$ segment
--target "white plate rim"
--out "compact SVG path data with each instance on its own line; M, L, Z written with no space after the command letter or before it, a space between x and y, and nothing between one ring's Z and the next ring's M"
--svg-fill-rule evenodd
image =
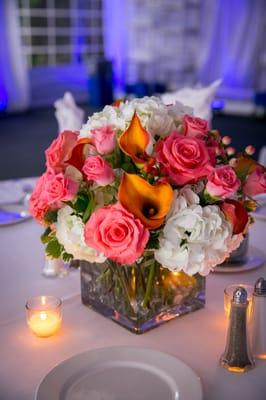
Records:
M192 383L197 387L198 396L194 398L188 398L191 400L203 400L203 391L201 379L191 367L183 361L178 358L172 354L148 347L144 346L128 346L117 346L101 347L87 350L76 354L70 357L66 358L62 361L58 363L51 369L48 372L41 380L36 389L34 396L34 400L43 400L39 397L39 393L43 385L49 384L49 379L56 370L64 367L73 360L77 359L80 357L89 356L93 353L115 351L127 351L136 353L137 352L145 352L169 358L173 362L178 366L186 369L190 374L193 381ZM146 364L149 364L148 360ZM182 400L183 397L179 399Z
M255 265L247 267L248 266L245 267L246 262L245 264L244 262L244 266L224 267L222 267L218 266L213 269L212 273L235 273L248 272L254 270L263 266L266 260L265 254L259 249L253 246L250 246L248 252L248 257L255 257L257 256L260 261Z

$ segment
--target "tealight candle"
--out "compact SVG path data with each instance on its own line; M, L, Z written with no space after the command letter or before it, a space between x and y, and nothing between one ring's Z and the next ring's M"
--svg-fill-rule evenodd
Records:
M48 337L55 334L59 329L61 325L62 317L61 304L62 304L61 300L53 296L39 296L31 299L27 301L26 306L27 322L29 327L33 333L40 337Z
M233 284L228 286L224 289L224 309L226 317L229 318L231 307L231 302L234 291L239 287L242 287L246 289L248 297L247 296L248 303L249 301L247 313L248 319L250 318L251 307L252 301L253 290L253 286L244 284Z

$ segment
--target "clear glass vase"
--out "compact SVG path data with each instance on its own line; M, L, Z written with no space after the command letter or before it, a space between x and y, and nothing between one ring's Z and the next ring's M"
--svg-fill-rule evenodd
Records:
M84 261L80 261L81 273L81 295L83 304L116 322L135 333L142 333L172 319L182 315L204 307L205 301L205 278L199 275L189 276L183 272L172 272L162 266L154 259L153 252L150 252L132 265L122 266L110 260L106 260L103 264L91 263Z

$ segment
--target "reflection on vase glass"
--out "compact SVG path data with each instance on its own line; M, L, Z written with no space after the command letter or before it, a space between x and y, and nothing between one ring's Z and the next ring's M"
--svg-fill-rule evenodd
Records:
M165 322L184 314L204 307L205 301L205 278L199 275L189 276L183 272L172 272L167 269L162 267L154 258L153 253L143 256L140 262L127 266L121 266L109 260L102 264L90 263L83 261L80 262L81 268L81 289L82 303L136 333L142 333Z

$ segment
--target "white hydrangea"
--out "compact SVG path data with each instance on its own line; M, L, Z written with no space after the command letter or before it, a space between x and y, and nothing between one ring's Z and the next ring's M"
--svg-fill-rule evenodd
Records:
M80 137L90 137L93 129L109 125L111 125L118 134L124 132L129 126L135 112L137 113L142 125L150 135L150 141L146 149L148 154L152 153L154 141L153 137L157 135L161 137L165 137L180 126L182 118L184 114L193 114L192 109L178 102L173 105L165 105L160 98L153 96L152 97L136 98L132 100L123 102L118 106L112 106L108 105L100 112L94 113L82 127L80 131Z
M147 128L148 123L153 113L164 106L163 102L158 98L153 96L153 97L136 98L130 101L126 101L125 103L121 103L120 107L121 115L125 120L128 126L135 112L137 112L143 126Z
M185 105L178 101L175 101L175 103L167 106L168 112L171 117L176 121L180 121L184 115L189 115L193 116L193 109L190 107Z
M153 112L148 122L147 127L148 130L153 136L157 135L161 137L167 137L176 127L174 121L174 120L168 113L167 106L163 106Z
M241 241L241 235L234 235L232 238L232 227L226 220L219 207L215 205L210 205L203 207L199 204L199 197L188 187L185 188L176 193L176 198L173 205L160 238L160 245L159 249L155 251L155 258L164 266L173 271L183 271L191 275L198 273L202 275L206 275L217 265L223 262L234 248L238 247Z
M84 225L81 219L77 215L72 215L73 211L71 207L65 206L58 211L58 214L56 226L56 236L58 240L64 247L67 253L73 254L74 259L102 263L107 259L103 254L99 254L96 250L88 246L85 242L83 232L84 234Z
M94 129L108 125L111 125L115 131L119 131L123 132L126 128L126 122L125 118L121 114L120 108L107 105L101 112L97 112L90 116L87 122L82 127L80 131L80 137L91 137L90 131Z

